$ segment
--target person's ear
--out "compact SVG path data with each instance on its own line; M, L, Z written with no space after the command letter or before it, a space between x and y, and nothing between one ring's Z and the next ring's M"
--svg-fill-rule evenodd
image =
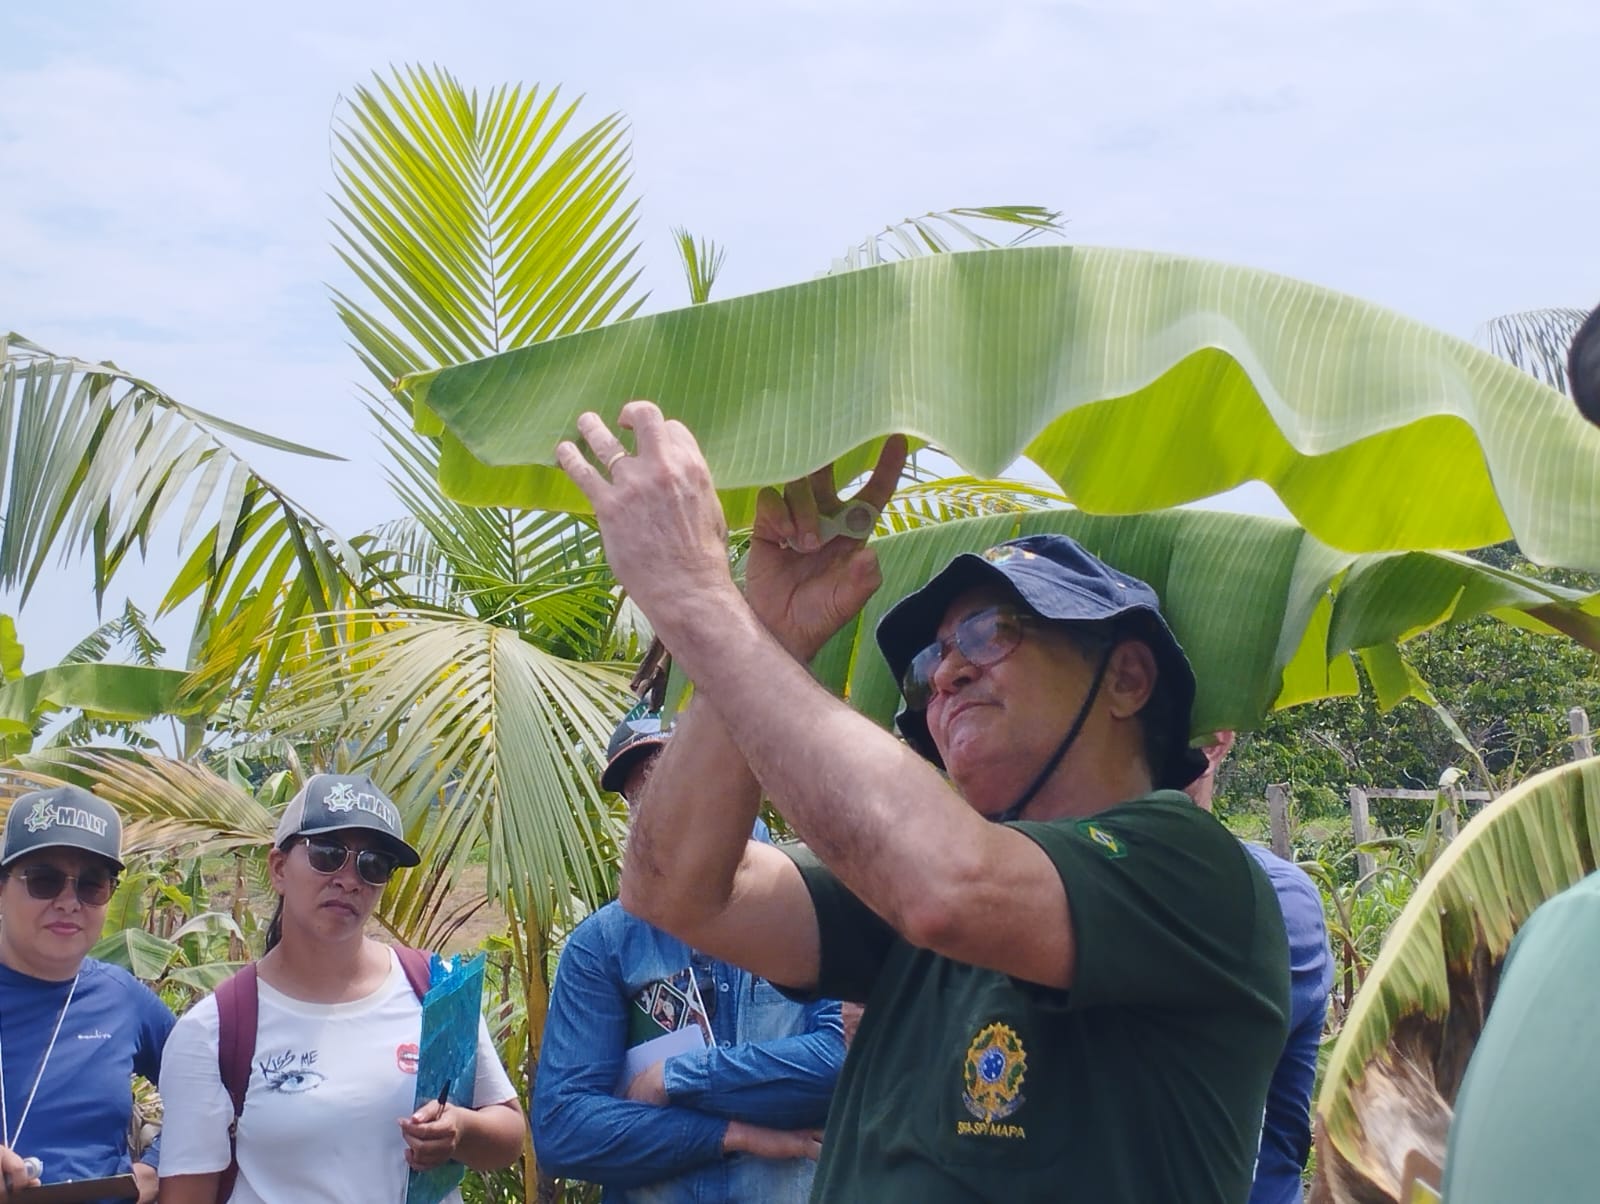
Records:
M269 849L268 858L269 876L274 889L280 896L284 893L285 887L284 878L288 856L288 852L278 848Z
M1158 676L1158 671L1154 653L1143 640L1127 639L1117 644L1111 654L1102 688L1113 717L1120 719L1131 718L1143 708L1153 694Z

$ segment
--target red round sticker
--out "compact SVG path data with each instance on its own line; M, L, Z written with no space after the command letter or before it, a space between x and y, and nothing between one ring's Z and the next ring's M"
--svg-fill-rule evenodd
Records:
M413 1075L417 1073L419 1054L419 1046L415 1043L403 1043L396 1047L396 1061L398 1069L402 1072Z

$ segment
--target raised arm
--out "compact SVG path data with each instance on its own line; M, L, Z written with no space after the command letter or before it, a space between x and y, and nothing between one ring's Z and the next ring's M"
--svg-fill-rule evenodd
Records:
M757 782L723 724L709 708L695 701L686 711L648 777L641 798L633 802L633 820L625 855L620 898L625 908L710 955L787 986L809 989L818 979L819 947L816 917L805 885L793 863L772 846L748 839L760 801Z
M790 596L758 617L733 584L726 558L726 529L706 464L691 434L648 402L626 405L620 424L635 431L639 454L630 456L595 414L584 414L578 426L599 462L612 465L609 481L568 442L558 448L558 461L592 502L614 570L697 688L696 708L710 709L725 739L824 863L862 900L914 944L1048 985L1069 986L1076 954L1066 892L1048 857L1026 837L984 821L914 752L822 689L796 657L802 637L837 628L877 586L877 561L870 548L842 540L815 550L815 510L789 502L787 523L799 549L785 562L793 576L761 579L752 564L750 590ZM795 943L816 940L814 925L796 924L792 891L805 889L788 868L746 850L729 880L708 884L681 876L675 853L645 890L635 873L628 904L710 953L756 969L757 937L789 947L789 958L807 956ZM665 848L707 838L702 820L725 842L728 831L748 831L748 803L719 818L725 799L705 789L699 808L682 810L696 789L680 769L667 786L647 786L645 810L667 798L646 835L652 858ZM696 745L711 739L704 716L696 714ZM687 897L702 889L711 895L709 914ZM772 619L779 609L793 622Z

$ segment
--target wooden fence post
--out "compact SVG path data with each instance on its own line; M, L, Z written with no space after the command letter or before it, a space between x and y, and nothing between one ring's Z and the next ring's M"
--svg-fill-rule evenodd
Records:
M1287 811L1288 803L1288 792L1285 784L1272 784L1267 787L1267 798L1270 828L1270 845L1273 852L1282 858L1287 859L1291 856L1291 844Z
M1352 786L1349 791L1349 802L1351 817L1353 842L1358 846L1371 840L1368 795L1362 788ZM1357 851L1357 866L1358 880L1362 880L1361 890L1365 891L1370 884L1364 881L1375 869L1375 857L1370 853Z
M1595 754L1589 721L1586 711L1580 707L1574 707L1568 713L1569 725L1572 735L1572 760L1587 759Z

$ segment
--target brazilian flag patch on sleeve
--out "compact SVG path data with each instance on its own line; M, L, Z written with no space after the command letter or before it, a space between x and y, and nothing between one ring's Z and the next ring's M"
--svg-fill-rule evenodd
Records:
M1097 822L1088 819L1079 821L1076 825L1078 832L1093 844L1110 859L1121 859L1127 855L1127 847L1122 840Z

